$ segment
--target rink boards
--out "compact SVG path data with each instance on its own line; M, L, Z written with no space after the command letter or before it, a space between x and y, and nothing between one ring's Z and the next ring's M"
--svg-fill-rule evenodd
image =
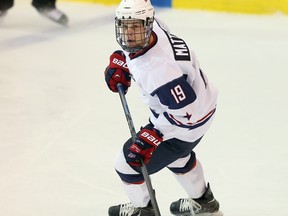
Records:
M239 0L184 0L151 0L152 4L159 7L168 7L186 9L206 10L213 11L219 11L237 13L260 14L266 14L281 13L288 14L288 0ZM71 0L74 1L91 2L95 3L99 3L107 5L114 5L118 4L121 0Z

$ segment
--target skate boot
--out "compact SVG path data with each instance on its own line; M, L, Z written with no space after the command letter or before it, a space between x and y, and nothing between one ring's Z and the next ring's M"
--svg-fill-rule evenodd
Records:
M111 206L108 211L109 215L110 216L155 216L155 215L151 202L149 202L147 207L141 208L137 208L131 205L133 204L130 203L122 204L115 206Z
M197 215L202 216L215 215L219 216L223 214L220 212L218 212L219 208L219 204L217 200L215 199L208 183L207 188L205 192L201 197L196 199L188 198L183 198L170 204L170 211L173 215L182 216L186 216Z
M0 19L4 18L7 14L7 10L0 10Z
M45 17L55 22L65 26L68 22L68 17L61 11L55 8L37 8L38 12Z

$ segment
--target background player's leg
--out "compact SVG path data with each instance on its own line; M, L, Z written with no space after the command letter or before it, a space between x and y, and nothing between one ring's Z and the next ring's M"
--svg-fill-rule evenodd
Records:
M32 4L40 14L52 20L53 21L58 23L62 25L67 25L68 21L68 18L65 13L56 8L56 0L33 0L32 3Z

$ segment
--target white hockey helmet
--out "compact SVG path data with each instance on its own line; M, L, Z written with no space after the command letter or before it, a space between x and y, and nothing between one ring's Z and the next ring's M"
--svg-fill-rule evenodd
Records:
M119 44L124 50L128 52L133 53L137 52L143 49L148 45L151 34L153 29L154 13L155 13L154 8L149 0L122 0L116 10L115 27L116 35L116 39ZM135 30L135 33L131 32L127 33L127 25L133 25L133 21L135 23L140 22L142 26L141 32Z

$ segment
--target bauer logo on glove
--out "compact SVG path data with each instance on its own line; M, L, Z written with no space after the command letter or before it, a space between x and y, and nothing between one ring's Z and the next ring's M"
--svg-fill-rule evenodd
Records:
M129 151L127 161L130 165L135 166L141 166L141 160L143 160L144 164L150 163L149 162L155 150L156 150L159 145L163 140L163 134L159 131L152 126L154 125L149 124L139 130L140 131L134 142L129 148Z
M118 59L119 58L114 58L112 61L112 63L119 66L124 68L128 70L128 67L126 62Z
M110 61L109 66L107 66L104 73L105 75L105 80L110 90L114 92L118 92L117 85L119 83L123 84L123 89L126 94L128 90L128 89L131 85L131 75L128 68L123 51L118 50L113 53L110 57Z

